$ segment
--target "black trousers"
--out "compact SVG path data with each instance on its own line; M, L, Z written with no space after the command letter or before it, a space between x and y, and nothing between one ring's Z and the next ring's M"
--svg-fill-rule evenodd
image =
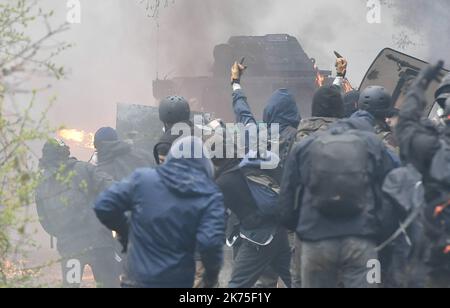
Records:
M291 251L289 243L287 231L283 229L279 229L275 235L273 240L268 246L259 246L248 241L244 240L242 242L235 252L235 258L231 278L228 288L252 288L263 273L270 268L279 276L287 287L291 288L291 275L290 271L291 255Z

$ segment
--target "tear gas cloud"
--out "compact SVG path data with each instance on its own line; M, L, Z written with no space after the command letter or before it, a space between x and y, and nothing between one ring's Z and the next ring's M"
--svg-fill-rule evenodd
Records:
M348 76L354 86L358 86L365 72L379 51L386 46L396 48L396 38L400 33L407 34L411 43L404 46L405 52L428 60L449 56L444 47L449 45L449 35L441 35L449 30L450 2L443 0L428 1L422 0L394 0L382 1L381 12L381 24L369 24L366 17L369 9L365 0L332 1L328 0L305 1L293 0L169 0L168 5L160 10L157 18L149 17L144 3L139 0L101 0L93 1L81 0L81 23L72 25L72 29L58 38L76 44L73 48L61 55L58 60L64 64L69 73L65 80L56 84L52 92L57 94L58 102L51 112L51 121L56 125L62 124L91 132L102 126L115 126L116 103L120 102L152 105L156 103L152 94L152 81L156 76L163 77L208 75L213 61L213 49L215 45L226 42L232 35L264 35L270 33L287 33L297 37L308 55L317 59L320 69L331 69L334 63L333 50L337 50L350 60ZM65 0L41 0L43 7L55 9L56 22L64 22L68 11Z

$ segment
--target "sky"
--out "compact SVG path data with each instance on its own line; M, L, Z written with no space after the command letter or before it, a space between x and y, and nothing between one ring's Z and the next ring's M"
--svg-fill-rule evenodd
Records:
M348 0L344 1L322 0L169 0L169 4L160 11L158 17L150 17L142 0L80 0L81 6L80 24L72 24L71 29L56 38L75 44L72 48L60 55L56 60L64 65L68 73L65 79L57 83L41 97L42 101L56 94L57 102L50 112L50 119L53 124L94 132L101 126L115 126L116 106L117 102L150 105L157 104L152 94L152 82L157 74L162 77L209 75L213 59L213 49L215 45L228 42L229 37L236 35L263 35L271 33L285 33L296 36L309 56L316 58L320 69L331 69L334 65L333 51L337 50L349 60L348 78L357 86L377 54L385 47L399 49L398 40L406 35L408 39L402 51L429 61L448 55L443 47L450 47L449 35L438 34L448 30L450 9L446 9L450 2L443 0L428 1L420 0L391 0L381 7L380 23L370 24L367 19L368 9L366 0ZM68 11L66 0L39 0L40 6L55 9L54 24L66 22Z

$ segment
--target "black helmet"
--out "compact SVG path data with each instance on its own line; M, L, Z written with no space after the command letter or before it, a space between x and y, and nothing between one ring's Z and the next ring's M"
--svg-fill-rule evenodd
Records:
M370 113L377 118L387 118L392 117L398 114L398 110L393 107L392 97L391 96L384 87L378 86L368 86L361 94L359 100L359 109L364 110Z
M441 84L435 93L435 98L437 103L444 109L446 108L445 104L446 100L450 97L450 72L443 80Z
M185 98L178 96L171 96L164 99L160 102L159 111L160 120L164 123L173 124L185 121L189 121L190 117L190 107L188 102Z
M42 152L42 156L44 160L53 160L58 161L63 160L69 158L70 154L70 149L62 140L58 139L54 138L56 139L51 139L46 142L43 148Z

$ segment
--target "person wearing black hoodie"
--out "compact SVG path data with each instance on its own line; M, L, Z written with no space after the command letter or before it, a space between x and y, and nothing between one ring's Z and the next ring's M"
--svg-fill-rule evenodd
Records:
M301 116L297 104L293 95L286 89L278 89L273 94L268 101L263 113L263 122L267 125L268 133L268 150L272 150L274 144L278 142L279 148L279 153L275 153L279 156L279 164L273 169L277 169L276 175L277 180L281 180L282 172L285 161L294 142L298 127L301 121ZM233 108L236 118L236 122L242 124L247 127L253 125L257 125L257 120L252 112L246 96L241 86L240 81L242 75L245 69L241 64L235 63L232 68L232 82L233 92L232 96ZM274 125L279 125L279 138L277 141L274 136L270 136L271 128Z
M263 119L269 131L268 136L267 153L261 153L261 146L256 152L246 144L246 155L244 160L221 160L219 169L217 182L224 193L226 207L230 209L237 216L238 226L236 236L235 262L229 287L234 288L252 288L260 277L267 278L263 284L267 287L276 287L279 276L287 286L291 288L291 277L289 269L291 256L287 232L276 221L276 216L261 214L260 201L251 190L246 176L247 172L255 172L261 175L270 177L279 183L281 179L284 162L295 139L296 131L300 121L300 114L294 98L286 89L281 89L274 92L264 111ZM257 123L240 85L240 78L244 70L242 65L235 63L232 68L233 107L237 122L244 125L247 130ZM279 125L279 141L274 136L270 136L271 126L275 124ZM269 151L275 148L273 143L279 143L279 156ZM263 170L262 165L272 164L272 170ZM255 139L246 139L251 143ZM261 143L265 140L257 140ZM256 136L247 136L251 138Z
M385 176L394 168L394 163L386 148L373 132L374 119L368 112L359 111L347 120L341 120L322 133L310 136L295 146L288 159L282 183L280 196L281 218L287 228L295 231L302 243L301 262L302 287L308 288L335 287L340 283L349 288L375 287L367 279L368 261L377 260L376 245L382 232L383 204L381 189ZM339 145L341 152L352 153L356 158L341 157L339 153L319 150L322 145L332 145ZM348 189L350 185L358 185L365 182L352 180L354 175L366 172L369 179L364 189ZM332 174L344 174L353 168L359 169L344 181L342 176L332 177ZM360 208L347 214L342 210L352 202ZM358 192L350 202L342 202L342 198L348 198L353 193ZM339 195L334 196L334 191L329 189L341 185ZM363 159L366 170L354 164ZM342 137L350 141L338 141ZM347 197L343 192L347 190ZM324 178L319 176L325 174ZM357 148L361 149L353 152Z
M450 158L450 73L444 79L435 94L436 101L444 111L442 119L445 125L441 127L435 125L430 119L422 117L427 104L426 93L432 82L442 79L441 73L444 63L440 61L437 65L429 66L422 71L410 87L401 110L396 133L400 146L402 159L411 164L422 174L426 203L421 220L424 224L427 238L429 245L425 262L430 268L427 279L427 287L438 288L450 288L450 203L449 199L450 191L450 168L449 164Z
M120 264L115 260L114 241L111 232L99 223L91 207L98 194L113 183L113 179L91 164L79 161L70 157L70 149L60 140L50 140L44 145L42 158L39 163L42 171L42 178L36 190L36 205L40 223L46 232L57 239L57 249L62 258L61 263L64 287L80 287L84 269L87 264L92 268L95 280L99 287L119 287ZM80 262L79 273L73 266L74 259ZM73 274L81 280L68 279Z
M229 219L228 244L234 247L234 261L229 288L252 288L259 278L265 277L268 281L262 283L269 283L271 287L276 286L279 276L287 287L291 287L290 262L291 254L286 230L278 225L273 215L265 215L260 208L254 194L250 188L246 173L262 174L261 167L262 159L250 159L247 155L246 159L212 159L216 169L216 181L224 196L224 203L226 208L231 210L233 219ZM226 137L223 144L227 144Z
M99 128L94 137L94 145L97 151L97 163L98 169L110 175L115 181L119 181L129 176L137 169L151 166L151 156L144 151L135 148L129 143L119 140L117 133L113 128L107 127Z
M175 142L164 164L155 169L140 169L128 178L113 186L99 197L95 205L95 211L100 221L106 226L120 235L128 257L125 269L125 276L122 282L124 287L147 288L192 288L194 283L195 268L195 253L198 252L205 268L203 280L206 288L216 286L223 259L223 245L225 241L225 212L222 193L214 182L214 169L210 160L206 158L202 141L195 137L187 137ZM197 148L203 149L201 158L194 156ZM132 212L129 218L124 214L128 211Z
M299 142L305 138L319 131L323 131L329 128L331 125L344 116L344 102L340 87L333 85L329 86L323 86L317 90L313 98L312 107L312 117L302 120L297 134L296 141Z

